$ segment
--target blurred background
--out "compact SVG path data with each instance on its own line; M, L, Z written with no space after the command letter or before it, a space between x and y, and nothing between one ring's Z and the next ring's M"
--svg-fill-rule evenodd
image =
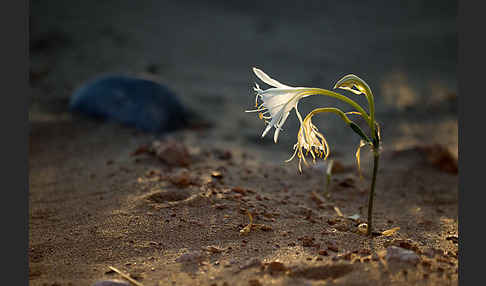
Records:
M30 109L31 133L49 132L55 136L57 122L75 125L90 119L74 119L67 109L72 92L84 83L103 74L122 74L151 79L166 85L173 90L186 107L213 125L202 137L222 144L260 151L265 158L278 162L288 158L296 141L298 122L294 113L289 116L277 144L273 144L273 132L261 140L264 123L253 113L243 112L254 107L254 82L267 89L251 72L253 65L285 84L330 89L339 78L350 73L358 75L370 85L376 98L377 120L381 123L384 149L404 149L418 144L439 143L446 145L457 157L458 132L457 127L457 1L451 1L277 1L190 1L186 0L170 1L32 1L30 5L30 82L32 89ZM346 160L352 160L359 141L334 115L322 115L313 121L328 139L332 152ZM326 97L314 96L302 100L299 106L303 114L316 107L337 106L349 111L348 107ZM342 91L366 106L364 98Z

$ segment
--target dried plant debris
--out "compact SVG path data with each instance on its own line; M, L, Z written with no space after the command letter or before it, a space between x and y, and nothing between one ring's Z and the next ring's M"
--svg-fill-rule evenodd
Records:
M338 208L340 207L334 206L334 209L338 216L340 217L344 217L344 216L340 209Z
M216 246L210 245L212 246L208 246L204 249L208 252L212 254L222 253L224 250L224 249L217 246Z
M139 286L143 286L143 284L135 280L128 275L122 272L116 268L111 266L109 266L109 268L117 273L125 279L127 280L134 285Z
M382 234L384 236L390 236L396 233L400 228L401 227L394 227L394 228L383 231Z
M252 214L248 211L246 211L247 214L249 218L249 224L239 231L241 235L245 235L249 234L250 231L254 229L259 229L265 231L270 231L273 229L270 226L262 224L254 224L253 222L253 218Z
M317 203L319 205L321 205L325 203L326 201L326 199L314 191L312 191L311 194L311 199Z

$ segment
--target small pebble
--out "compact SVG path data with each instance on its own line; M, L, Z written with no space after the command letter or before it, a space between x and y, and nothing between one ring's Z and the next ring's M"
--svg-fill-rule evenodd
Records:
M391 246L387 248L387 252L385 258L389 261L395 261L409 263L415 265L420 262L420 257L413 251L409 250L399 247L393 246Z
M314 244L313 238L308 237L304 237L302 240L302 243L304 247L312 247Z
M206 246L206 250L211 253L220 253L224 251L225 250L216 246L208 246L207 248Z
M200 251L194 251L196 252L187 253L180 256L176 259L176 262L182 262L180 263L191 262L199 262L203 260L204 258L204 254Z
M329 255L327 251L325 250L321 250L317 253L320 255L324 256L328 256Z
M240 266L240 270L248 269L249 268L261 266L261 260L257 259L259 258L254 258L252 259L247 261L247 262Z
M131 284L125 281L121 280L101 280L103 281L98 281L91 285L94 286L131 286Z
M336 245L332 244L327 244L327 248L332 251L337 252L338 252L338 247Z
M222 173L218 171L212 171L211 174L212 177L217 178L219 179L223 177Z

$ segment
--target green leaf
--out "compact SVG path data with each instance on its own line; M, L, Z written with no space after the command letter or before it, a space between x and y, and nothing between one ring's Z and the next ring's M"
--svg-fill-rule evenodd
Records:
M352 121L349 125L354 132L358 134L361 138L367 142L370 142L371 144L371 141L365 134L359 126L353 122Z

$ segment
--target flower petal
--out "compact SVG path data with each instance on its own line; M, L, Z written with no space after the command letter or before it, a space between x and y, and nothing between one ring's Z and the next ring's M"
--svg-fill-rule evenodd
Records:
M356 155L356 157L358 169L359 175L361 180L362 179L363 179L361 170L360 165L360 152L361 148L367 145L366 141L362 140L360 140L360 144L358 148L357 149L355 157Z
M274 134L274 142L277 143L279 133L281 129L281 127L285 122L290 113L289 112L285 112L282 117L279 121L276 126L276 130Z
M253 71L257 77L261 79L264 82L274 87L287 88L291 87L286 85L285 85L270 77L261 70L257 68L253 67Z
M282 116L283 112L283 108L282 107L275 115L274 117L272 114L272 119L268 124L265 129L262 135L262 138L268 133L273 126L275 126Z
M269 123L271 124L268 124L263 132L261 137L263 138L270 130L273 126L273 124Z
M350 91L358 95L361 94L366 94L366 89L370 90L369 86L362 79L355 75L351 74L349 74L340 79L335 85L333 89L338 88Z

